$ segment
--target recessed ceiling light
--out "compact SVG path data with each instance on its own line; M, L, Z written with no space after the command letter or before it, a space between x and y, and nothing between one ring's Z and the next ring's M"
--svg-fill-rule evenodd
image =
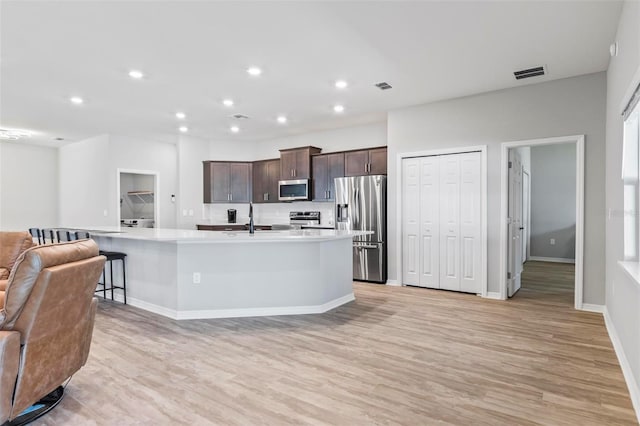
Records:
M130 72L129 70L129 75L131 78L138 79L142 79L144 76L143 72L142 72L138 70L131 70Z
M176 118L180 119L184 119L186 118L186 114L182 112L176 112L175 117L176 115Z
M333 108L334 112L338 113L342 113L344 110L344 106L342 105L335 105Z
M339 89L344 89L348 87L348 85L347 81L343 80L337 80L335 83L335 87Z
M224 106L230 107L234 105L234 101L231 99L224 99L222 102Z
M251 75L252 76L257 76L261 75L262 71L260 68L256 67L251 67L247 69L247 73Z
M283 124L287 122L287 117L283 115L281 115L277 117L277 122Z
M235 126L231 126L233 127L230 127L230 131L234 133L238 133L240 131L239 127Z
M184 133L188 132L188 127L184 126L180 126L182 127L179 127L179 131Z
M22 138L28 138L33 136L34 132L29 130L19 129L10 129L0 128L0 139L7 140L18 140Z
M77 105L79 105L83 103L84 102L82 98L78 97L71 97L70 100L73 103Z

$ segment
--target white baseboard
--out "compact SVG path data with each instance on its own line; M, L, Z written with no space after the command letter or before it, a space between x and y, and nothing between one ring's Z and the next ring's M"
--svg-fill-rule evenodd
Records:
M179 320L202 319L229 318L263 316L296 315L311 314L317 314L326 312L351 301L355 300L355 294L351 293L341 297L320 305L281 307L253 308L228 309L198 310L178 311L153 304L130 297L127 298L127 303L132 306L163 316L173 319ZM114 299L119 302L123 301L122 295L115 295Z
M557 263L566 263L575 264L575 259L565 258L547 257L533 256L529 256L527 260L536 261L550 262Z
M483 297L490 299L503 300L501 296L500 292L487 292L486 296Z
M397 282L399 281L395 280L387 280L386 285L393 286L401 286L403 285Z
M619 362L628 388L633 406L639 423L640 423L640 388L639 388L628 360L626 356L622 345L612 320L605 305L604 310L604 318L606 327Z
M592 304L583 303L582 306L581 310L591 312L600 313L604 313L605 306L604 305Z

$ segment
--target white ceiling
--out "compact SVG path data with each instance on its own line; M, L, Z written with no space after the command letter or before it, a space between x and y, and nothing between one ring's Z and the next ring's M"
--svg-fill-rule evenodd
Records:
M304 132L383 120L387 111L405 106L606 70L609 62L608 47L613 40L621 7L618 1L590 2L481 2L324 2L114 1L60 2L2 1L0 13L0 126L41 131L32 142L54 146L103 133L118 133L174 142L180 122L173 116L177 110L186 112L190 135L212 140L260 140ZM512 74L514 70L545 64L549 75L517 83ZM252 119L238 123L243 131L237 134L229 133L233 113L247 114ZM244 70L254 64L265 70L259 78L250 78ZM148 76L140 82L127 76L130 69L140 69ZM351 86L342 92L333 87L334 79L347 79ZM285 126L275 123L275 116L285 113L291 121ZM331 110L335 103L344 103L346 110L340 117ZM384 80L394 88L383 92L372 85ZM220 102L226 96L235 99L236 106L227 109ZM67 100L74 95L85 99L83 106L73 105ZM54 142L55 137L65 137L65 142Z

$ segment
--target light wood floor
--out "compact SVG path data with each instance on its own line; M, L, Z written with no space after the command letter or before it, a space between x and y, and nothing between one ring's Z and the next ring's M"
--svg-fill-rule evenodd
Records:
M625 382L600 315L574 311L562 296L536 298L536 290L524 287L519 295L508 302L482 299L477 296L415 288L355 283L356 301L323 315L193 321L174 321L130 307L101 301L88 364L72 379L63 402L36 425L154 425L177 424L204 425L312 424L351 425L380 424L426 425L437 424L476 425L591 425L636 424ZM546 266L538 273L548 273Z

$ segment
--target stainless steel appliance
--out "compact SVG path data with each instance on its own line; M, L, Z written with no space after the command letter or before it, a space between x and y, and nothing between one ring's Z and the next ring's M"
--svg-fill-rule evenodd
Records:
M310 193L309 192L309 187L310 187L308 179L301 179L297 180L283 180L279 181L279 191L278 193L280 201L309 200Z
M305 226L320 226L320 211L311 211L295 212L293 211L289 213L290 225L301 228Z
M354 230L373 231L373 234L355 237L353 244L353 273L356 280L386 283L387 277L386 219L386 176L381 175L335 178L335 184L336 230Z
M148 219L140 218L138 219L121 219L121 227L140 228L154 228L154 219Z

